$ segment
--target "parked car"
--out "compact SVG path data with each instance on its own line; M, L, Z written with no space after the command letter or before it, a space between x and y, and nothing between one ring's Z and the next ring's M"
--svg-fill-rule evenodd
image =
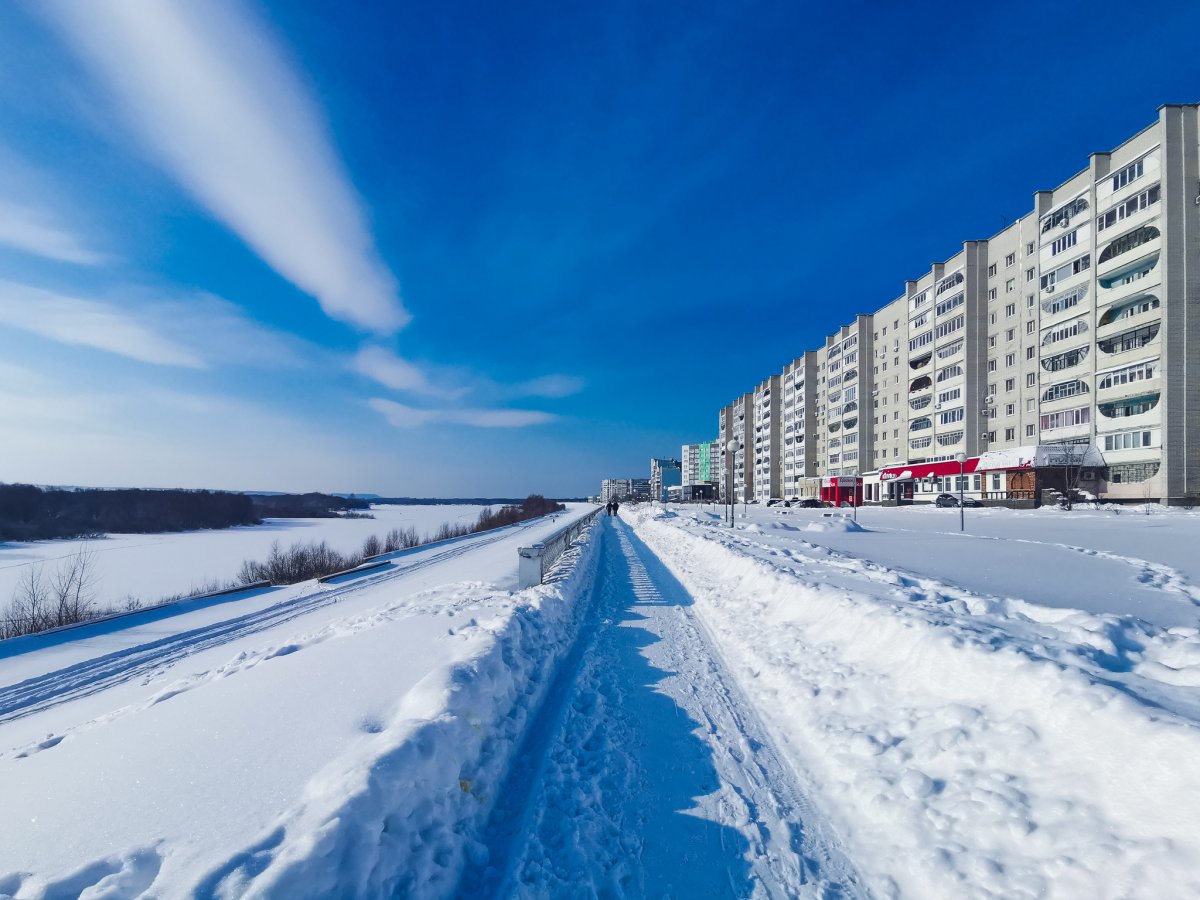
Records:
M958 495L947 493L941 493L936 498L934 502L937 507L959 507L959 499ZM967 508L978 507L983 507L984 504L978 499L970 497L963 497L962 506Z
M790 505L788 502L780 498L772 498L767 501L767 506L770 507L781 505L786 507Z
M805 498L795 502L799 508L823 508L823 504L820 500L813 498Z

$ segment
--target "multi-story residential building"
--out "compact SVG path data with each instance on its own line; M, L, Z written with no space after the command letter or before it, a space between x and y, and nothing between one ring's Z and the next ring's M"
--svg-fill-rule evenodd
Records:
M682 469L680 459L651 458L650 463L651 468L650 481L650 493L652 498L662 501L667 500L667 488L680 486L682 482Z
M600 502L606 504L611 501L616 500L623 500L632 495L631 479L603 479L600 494Z
M653 499L654 496L651 489L651 482L649 478L632 478L630 481L630 499L637 501L647 501Z
M1032 209L986 241L966 241L958 253L906 285L903 295L873 314L862 316L786 367L771 395L783 394L779 408L762 407L768 381L721 412L720 444L739 439L738 456L723 456L738 497L795 496L804 477L841 480L866 476L868 500L902 500L950 487L953 472L968 472L966 489L991 498L1032 499L1043 486L1080 487L1103 498L1175 501L1200 496L1200 154L1200 105L1161 106L1157 121L1111 152L1092 154L1086 168L1053 190L1036 192ZM780 420L782 445L771 444L755 414Z
M782 463L781 486L782 496L789 498L806 496L804 489L805 480L816 476L816 416L817 352L808 351L783 368L780 386L781 397L780 410Z
M732 403L722 408L719 413L718 432L718 440L720 456L720 499L725 502L729 502L734 496L733 478L735 454L728 448L733 441L733 426L734 416Z
M682 486L703 485L717 485L720 481L720 440L681 445Z
M747 501L754 498L754 443L753 439L755 418L754 393L750 392L738 397L731 405L731 437L735 444L735 449L732 454L732 472L733 498L737 501Z
M780 403L781 399L781 375L772 375L757 386L753 394L754 412L753 451L750 457L754 471L751 498L764 502L770 499L781 497L782 454L780 441L781 431Z

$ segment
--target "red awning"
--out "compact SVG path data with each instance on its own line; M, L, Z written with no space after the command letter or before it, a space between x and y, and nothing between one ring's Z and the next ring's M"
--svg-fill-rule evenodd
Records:
M960 471L959 464L955 459L930 463L912 464L898 467L881 469L880 480L885 481L913 478L920 479L941 476L958 475ZM970 458L965 461L962 471L967 474L975 473L979 458Z

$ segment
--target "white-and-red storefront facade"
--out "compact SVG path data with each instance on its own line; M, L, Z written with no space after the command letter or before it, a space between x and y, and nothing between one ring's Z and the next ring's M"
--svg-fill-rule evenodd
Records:
M833 506L860 506L863 501L863 478L859 476L825 476L820 479L820 500Z

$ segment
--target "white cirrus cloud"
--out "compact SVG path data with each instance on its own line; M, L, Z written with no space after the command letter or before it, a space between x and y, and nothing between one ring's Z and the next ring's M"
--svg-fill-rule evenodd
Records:
M60 224L50 212L33 205L0 198L0 244L44 258L81 265L99 265L107 260L106 256L90 247L77 235Z
M269 29L233 0L209 0L193 3L170 0L111 0L102 4L59 0L38 6L111 93L127 120L158 162L283 277L316 298L328 316L379 333L392 333L408 322L394 276L379 258L361 202L338 157L320 111Z
M510 389L511 396L539 397L555 399L570 396L581 391L584 386L583 380L574 376L552 374L533 379L513 385Z
M384 398L371 398L367 404L382 415L392 425L399 428L413 428L431 424L454 424L490 428L514 428L547 423L558 418L552 414L534 410L500 409L421 409Z
M446 398L456 398L466 393L466 389L444 383L447 376L432 373L384 348L376 346L369 346L361 349L350 361L350 367L355 371L390 389Z
M206 364L202 356L182 343L158 331L137 318L110 304L16 283L0 281L0 326L8 326L64 343L95 348L144 362L160 365L203 368Z

